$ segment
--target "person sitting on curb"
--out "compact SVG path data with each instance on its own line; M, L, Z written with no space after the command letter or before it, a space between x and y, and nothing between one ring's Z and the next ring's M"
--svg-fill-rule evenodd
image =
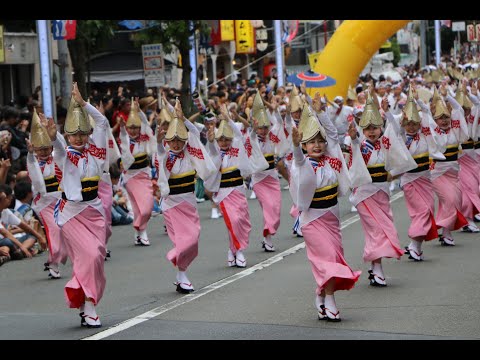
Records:
M8 207L12 201L12 190L8 185L0 184L0 210L1 214L0 225L0 234L2 238L0 241L0 248L9 247L9 255L11 259L22 259L25 257L31 258L32 256L30 250L37 239L42 249L46 249L47 244L45 238L24 221L15 216ZM28 234L17 239L10 231L5 228L5 225L13 225L18 227Z

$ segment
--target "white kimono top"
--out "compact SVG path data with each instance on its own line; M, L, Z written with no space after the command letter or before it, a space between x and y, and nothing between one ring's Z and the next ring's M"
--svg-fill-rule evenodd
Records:
M177 154L170 150L166 151L162 143L158 144L159 164L159 172L158 183L163 200L161 206L164 211L179 205L183 202L187 202L196 208L197 204L194 192L185 193L170 195L169 179L191 176L197 174L203 181L218 171L200 140L200 132L191 122L185 119L185 125L189 131L188 134L188 139L183 150Z
M436 123L431 114L430 108L419 99L418 103L422 108L422 113L425 113L429 120L429 126L434 142L435 153L442 153L446 158L459 153L459 144L468 140L468 128L461 108L454 98L447 94L447 100L452 104L451 121L451 127L446 130L442 130ZM457 172L459 171L459 165L457 160L452 161L435 161L431 163L431 179L433 180L442 175L449 170Z
M372 182L372 176L383 178L388 173L395 176L416 168L417 164L406 147L404 142L400 141L391 124L388 124L383 135L373 144L366 140L362 131L360 138L352 139L351 152L351 158L354 160L360 153L363 158L364 162L356 161L352 161L351 166L349 170L352 181L352 192L349 199L354 206L379 191L383 191L389 196L389 185L387 181L377 182ZM373 175L370 176L369 168ZM366 178L370 178L368 182ZM378 167L378 172L375 171Z
M157 151L156 139L145 115L141 110L139 114L142 121L141 124L140 134L137 139L131 139L123 125L120 129L120 143L122 164L124 169L124 182L127 183L129 179L143 172L147 174L151 177L151 170L149 158ZM147 166L137 169L130 169L131 166L137 161L141 162L146 156Z
M238 169L242 178L250 176L256 168L264 168L268 165L265 160L259 146L253 147L249 151L257 153L253 156L248 154L244 141L244 137L240 130L230 118L229 123L234 133L231 147L226 152L220 149L217 142L208 142L207 147L207 151L214 162L217 172L205 181L205 187L210 191L214 193L213 197L213 201L218 204L230 194L234 189L245 195L245 188L243 184L232 187L220 187L221 183L222 174L229 173Z
M44 209L54 202L56 203L61 197L61 192L58 188L62 179L62 172L56 163L55 163L52 155L45 161L36 159L38 158L34 154L28 153L27 156L27 168L29 176L32 182L32 193L33 191L32 209L38 214ZM49 184L49 188L57 187L56 191L47 192L46 181ZM61 134L57 133L57 138L62 139L64 138Z
M84 148L81 152L70 146L65 147L59 136L52 143L54 150L53 156L55 162L62 172L63 176L60 183L60 187L68 200L59 199L55 207L54 216L58 225L61 227L73 217L83 211L86 207L90 206L96 209L104 216L105 216L101 200L97 197L88 201L82 201L82 189L81 180L86 180L99 181L103 173L104 165L106 158L107 135L106 133L109 126L108 120L91 104L86 103L85 108L88 113L95 120L95 127Z
M337 188L337 192L327 196L330 198L335 195L340 196L345 196L349 191L351 184L349 173L339 144L339 139L337 130L325 112L316 115L318 120L325 129L327 137L327 147L324 155L317 161L304 155L300 146L294 148L294 159L292 165L289 190L293 201L300 212L300 226L304 226L322 216L330 210L337 218L340 218L338 204L323 209L315 208L311 208L310 206L317 190L325 191Z

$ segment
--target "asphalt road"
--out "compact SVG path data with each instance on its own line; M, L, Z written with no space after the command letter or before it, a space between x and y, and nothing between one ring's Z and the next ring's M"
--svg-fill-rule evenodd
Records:
M353 290L336 292L337 306L341 312L342 322L333 324L317 320L314 298L315 284L305 252L303 240L292 236L291 228L293 221L289 215L291 203L289 192L284 189L281 226L274 240L276 253L265 253L261 247L261 211L257 200L249 200L252 229L249 248L245 253L248 264L246 269L226 267L227 233L223 219L210 220L210 206L207 202L199 204L202 229L199 254L187 273L197 291L189 295L176 293L174 284L176 271L165 257L172 244L163 230L163 219L161 215L151 219L149 229L150 247L133 246L133 229L129 226L115 226L109 245L113 257L106 263L107 288L97 310L103 325L100 329L81 328L77 309L67 309L62 289L70 277L70 263L62 269L62 279L50 280L42 269L47 257L45 253L30 260L11 261L0 268L0 339L277 339L480 339L480 261L480 234L455 233L457 247L441 247L437 240L424 245L425 262L413 262L404 255L400 261L389 259L383 262L388 284L385 289L368 286L367 274L368 264L362 263L363 231L355 213L351 213L348 199L340 199L345 257L352 268L364 271ZM409 219L401 191L392 198L392 207L402 246L409 244L407 234Z

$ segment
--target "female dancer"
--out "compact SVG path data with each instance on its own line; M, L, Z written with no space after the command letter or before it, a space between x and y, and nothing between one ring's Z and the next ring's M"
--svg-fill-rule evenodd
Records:
M266 168L267 164L260 152L260 147L255 147L259 154L250 160L244 145L243 136L240 130L230 118L225 105L220 108L223 118L215 135L213 131L208 132L208 144L207 148L218 170L214 176L206 180L205 185L213 194L213 200L221 209L230 239L230 247L227 254L228 266L246 267L246 259L243 252L248 246L251 227L248 205L242 180L254 171L249 162L259 158Z
M135 231L134 240L135 245L149 246L150 244L146 230L153 210L153 190L151 180L150 156L156 151L155 140L152 130L144 113L139 110L138 102L132 100L132 105L129 116L126 122L121 117L120 122L120 134L121 162L124 172L124 179L125 185L132 207L134 215L133 227Z
M280 225L281 205L281 193L277 170L275 168L275 155L282 157L288 148L283 126L270 112L266 110L260 95L257 91L254 101L252 113L253 122L257 121L257 125L255 129L250 132L250 142L259 142L263 155L270 166L265 170L254 172L252 176L253 189L258 199L262 209L264 221L262 246L266 252L274 252L275 248L272 242L272 237L276 232Z
M384 122L377 107L372 98L372 89L370 89L366 105L359 124L363 134L360 142L355 122L351 123L348 132L352 140L351 153L351 159L361 153L365 162L352 162L350 169L353 189L349 200L357 208L365 235L365 243L363 256L364 262L371 262L370 277L370 286L387 286L382 265L382 258L400 258L403 254L393 220L393 216L389 201L389 181L391 177L416 168L417 164L413 159L403 143L399 141L391 126L387 126L384 133L382 129ZM368 173L371 179L369 183L357 186L357 178L362 178Z
M75 83L73 83L72 97L64 127L70 145L65 147L57 136L56 125L50 118L47 127L48 134L54 147L54 160L62 172L63 176L60 182L60 187L62 191L62 199L58 201L54 209L55 219L60 229L61 240L65 244L68 256L73 264L72 278L65 286L65 297L70 308L80 308L81 325L89 327L100 327L101 323L95 309L102 297L106 283L104 267L106 253L105 242L105 228L106 224L104 210L101 201L98 197L98 183L103 172L103 166L106 159L106 130L109 125L107 119L94 107L84 101ZM91 128L88 118L88 113L93 117L96 127L90 136Z
M457 230L469 224L462 211L462 197L460 183L458 176L459 167L458 162L459 144L468 140L468 127L458 107L454 108L451 113L444 101L440 96L435 87L432 102L433 118L430 108L424 104L420 99L418 103L422 108L422 112L429 115L429 120L430 130L436 145L436 151L443 153L445 160L440 160L434 159L430 167L433 188L439 200L436 222L438 226L443 228L442 234L440 240L443 246L455 246L455 241L450 231ZM441 93L446 95L447 100L451 104L455 104L454 100L447 92L445 85L443 83L440 87Z
M343 156L338 141L337 131L325 112L320 113L318 120L306 103L302 112L299 128L292 127L292 139L294 147L294 160L292 165L291 174L290 192L293 200L301 212L300 219L300 227L303 233L308 257L317 285L315 303L318 310L318 319L337 322L341 320L334 296L334 291L351 289L361 275L361 271L353 271L345 260L342 242L342 236L340 231L338 197L349 193L350 181ZM316 96L313 105L318 114L320 110L320 99ZM303 154L302 149L307 152L307 157Z
M49 270L49 276L53 279L57 279L61 277L59 267L60 263L65 264L67 259L67 252L65 246L61 240L58 226L55 222L54 217L54 206L61 197L61 193L59 190L59 185L62 179L62 173L57 164L53 161L51 140L45 128L41 125L39 117L35 109L32 119L30 141L28 144L27 167L30 178L32 182L32 189L34 196L32 203L32 208L40 217L42 221L49 246L48 261L45 265L45 270ZM63 136L60 135L57 137L63 141Z
M158 182L163 200L162 207L168 235L174 244L174 248L168 252L167 257L178 270L175 285L178 292L187 294L195 290L186 273L187 269L198 254L198 243L201 229L194 190L196 172L204 180L216 171L215 166L200 140L200 134L197 128L184 117L179 101L177 99L175 118L170 122L166 135L163 130L158 133L157 140L160 157L159 175ZM163 146L163 136L166 139L169 147L167 152ZM212 127L209 133L214 133Z
M416 168L405 173L400 178L400 186L404 192L407 208L411 221L408 234L411 239L410 244L405 248L409 258L418 261L423 260L422 242L438 238L437 226L434 217L435 204L434 199L434 193L430 178L430 157L441 160L445 158L442 153L436 152L428 122L428 114L424 114L420 117L415 100L414 89L410 87L407 101L402 113L398 115L394 115L388 110L389 106L386 97L382 102L382 107L390 124L404 143L417 164Z

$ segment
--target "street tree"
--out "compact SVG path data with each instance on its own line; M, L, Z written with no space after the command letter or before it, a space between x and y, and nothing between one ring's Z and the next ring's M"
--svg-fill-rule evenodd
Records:
M189 37L193 35L196 30L209 31L209 27L205 27L205 21L199 20L153 20L154 26L148 27L141 31L135 32L134 37L135 43L140 46L144 44L161 43L166 54L170 53L174 45L179 50L181 59L182 77L181 102L187 114L191 113L192 103L191 97L192 89L190 89L190 75L192 68L190 63L189 52L191 48Z
M81 93L87 97L86 77L91 75L90 74L88 66L91 55L96 53L105 45L107 40L113 37L114 33L118 26L118 20L77 20L76 38L73 40L68 40L68 46L74 73L74 81L78 82L78 87Z

